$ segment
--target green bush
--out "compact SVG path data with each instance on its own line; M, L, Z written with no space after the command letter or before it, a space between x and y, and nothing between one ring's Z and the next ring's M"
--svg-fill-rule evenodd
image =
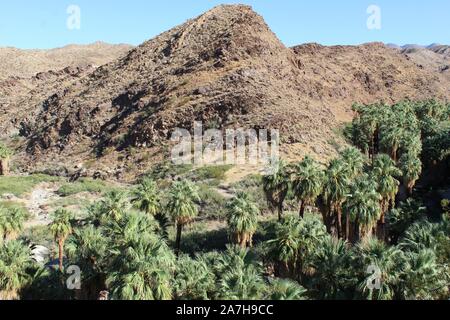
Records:
M67 183L63 185L59 188L57 192L60 196L65 197L73 195L84 192L104 194L114 190L114 188L103 181L99 180L95 180L88 178L83 178L76 182L72 183Z
M205 217L209 219L223 219L225 216L225 204L226 200L224 196L214 189L207 185L201 184L199 187L199 191L200 199L202 200L200 212L200 216Z
M55 182L60 180L60 178L41 174L35 174L37 175L21 176L0 176L0 196L4 194L12 194L18 197L22 196L24 194L31 192L35 186L41 183L46 182Z
M192 174L193 174L193 180L198 181L212 180L216 180L221 181L225 179L225 176L228 171L234 166L230 165L220 165L218 166L205 166L194 170Z

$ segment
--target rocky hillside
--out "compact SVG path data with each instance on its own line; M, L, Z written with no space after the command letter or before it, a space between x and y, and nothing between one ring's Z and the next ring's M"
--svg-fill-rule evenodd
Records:
M14 48L0 48L0 111L0 122L2 129L0 137L8 136L18 133L21 123L34 118L41 109L43 102L58 91L65 90L73 82L91 73L99 66L115 60L129 51L132 47L128 45L114 45L98 42L90 45L71 45L61 48L49 50L22 50Z
M418 99L433 97L444 99L450 98L450 77L427 68L422 68L404 53L377 43L353 47L349 46L326 47L315 44L308 44L292 48L286 48L269 28L262 18L249 7L240 5L218 6L195 19L191 20L144 43L119 59L93 70L81 68L62 71L57 76L45 75L42 89L37 89L36 98L28 102L23 98L20 104L3 104L3 108L10 110L10 116L3 119L2 126L20 131L25 137L22 149L35 168L61 164L72 165L81 161L95 167L106 166L113 171L128 171L132 174L145 170L149 165L147 156L165 150L166 142L175 127L191 129L195 119L201 121L209 128L249 127L280 129L284 152L291 157L298 157L309 151L323 158L333 153L336 128L343 122L352 119L351 106L354 102L397 101L408 97ZM24 107L31 112L21 114L13 111ZM15 95L12 88L6 96Z

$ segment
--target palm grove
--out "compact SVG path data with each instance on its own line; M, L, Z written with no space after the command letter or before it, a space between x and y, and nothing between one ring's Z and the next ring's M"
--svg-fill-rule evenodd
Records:
M260 178L257 183L267 201L254 197L242 187L225 206L228 237L226 249L188 253L183 250L183 235L187 226L197 222L201 200L197 184L184 179L163 185L145 176L131 193L114 191L89 207L83 220L64 209L56 210L49 230L54 237L58 263L41 266L32 259L30 249L21 235L26 215L16 209L0 208L0 299L97 299L100 292L108 291L110 299L231 299L449 299L450 202L434 203L436 190L448 184L450 161L450 106L432 100L423 102L405 101L392 106L381 104L354 106L355 120L344 129L344 135L353 146L342 150L337 157L325 165L307 157L298 163L277 163L272 174ZM76 264L82 271L81 290L71 291L66 289L64 268ZM371 265L379 269L380 287L370 286L368 269ZM266 206L277 218L267 218ZM3 160L10 157L6 150L0 156Z

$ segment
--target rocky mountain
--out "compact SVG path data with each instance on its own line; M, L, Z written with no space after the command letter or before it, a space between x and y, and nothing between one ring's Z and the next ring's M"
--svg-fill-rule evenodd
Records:
M241 5L225 5L217 7L134 48L124 56L98 68L66 69L55 74L38 75L34 81L43 85L37 88L36 98L29 101L24 96L18 104L0 104L0 109L9 109L9 116L0 118L0 124L9 130L9 134L18 129L24 137L23 143L19 148L25 160L23 166L32 163L34 169L64 164L86 163L95 168L106 168L119 172L126 171L132 176L148 169L150 157L162 154L167 148L167 141L175 127L192 129L194 120L202 121L207 128L230 128L234 127L280 129L283 144L282 151L289 157L299 157L309 152L325 159L335 151L336 128L352 117L351 105L356 102L367 103L379 101L394 102L405 98L418 99L430 98L449 99L450 76L421 67L401 51L376 43L354 46L341 46L327 47L316 44L307 44L291 48L285 47L258 14L249 7ZM8 96L14 95L14 89L9 90L4 93ZM16 113L17 108L27 112Z
M23 50L15 48L0 48L0 81L4 80L10 77L14 77L29 78L41 72L46 72L50 70L60 70L69 66L78 67L83 67L88 65L99 66L116 59L130 50L133 47L125 44L113 45L102 42L97 42L89 45L70 45L60 48L48 50Z
M400 46L393 44L388 44L389 47L396 49L400 51L417 64L419 68L425 68L432 72L445 73L447 77L450 69L450 46L435 43L427 46L424 46L412 44Z

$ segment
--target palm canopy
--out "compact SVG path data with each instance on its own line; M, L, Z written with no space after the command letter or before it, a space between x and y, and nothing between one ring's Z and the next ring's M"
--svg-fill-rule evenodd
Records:
M200 202L200 199L198 191L198 187L190 181L178 181L173 184L169 192L168 210L174 222L178 224L183 225L188 223L192 221L198 214L198 210L197 203Z
M27 218L27 213L23 210L16 208L7 209L0 205L0 242L12 238L23 230L24 224Z
M249 249L234 246L228 246L226 252L212 256L209 261L213 267L213 271L217 278L217 286L215 299L224 300L259 300L263 299L268 289L263 277L263 272L261 264L255 262L249 254Z
M337 159L333 159L330 163L329 167L326 173L326 175L323 194L326 201L335 206L342 204L348 194L351 180L346 165L343 161Z
M370 232L375 226L380 217L381 212L380 205L381 195L376 190L376 184L372 182L368 175L361 175L353 184L349 195L343 207L346 216L358 226L358 234L364 236L370 234ZM349 234L349 230L347 230L347 235Z
M285 301L293 300L291 301L300 300L307 300L307 290L298 283L297 282L285 279L275 279L270 281L268 290L267 299L272 300L287 300Z
M390 157L385 154L381 154L376 157L373 165L372 174L374 181L377 181L378 186L377 190L385 201L386 203L383 205L388 205L389 203L394 201L399 188L400 182L395 178L402 176L401 170L397 168L394 161ZM387 209L385 206L383 210L384 213Z
M58 209L53 215L53 221L50 226L50 230L56 240L62 239L66 239L73 231L71 221L73 219L73 215L70 211L63 209Z
M400 161L400 167L403 173L404 182L408 189L409 194L411 195L414 187L422 172L422 163L419 157L412 153L408 152L401 156Z
M198 187L190 181L184 180L186 181L176 181L171 187L169 193L169 198L167 206L169 214L176 225L177 230L176 237L176 254L179 255L181 244L182 229L186 225L192 222L194 218L198 215L198 210L197 203L201 201L198 192Z
M19 294L20 290L26 286L31 279L30 275L27 273L27 269L32 265L31 250L21 242L17 241L10 241L1 245L0 246L0 300L14 300L20 298Z
M312 256L311 266L315 271L312 283L317 298L322 299L342 299L347 297L347 292L352 290L355 283L353 271L352 267L353 255L344 241L328 236L323 239L313 257Z
M403 254L400 249L394 246L389 247L383 242L373 238L369 238L361 243L356 248L357 259L361 269L364 273L363 279L358 288L365 298L376 300L390 300L394 298L396 288L401 278L401 274L403 266L402 263ZM379 280L377 287L371 280ZM371 279L374 275L378 279Z
M328 235L325 226L318 216L314 215L308 215L303 219L299 219L289 214L282 222L276 226L275 233L275 239L268 241L270 247L273 255L277 261L283 262L290 273L295 272L298 267L306 269L316 248Z
M120 300L169 300L173 297L171 282L175 266L175 257L164 241L152 234L146 233L140 235L139 241L131 242L126 245L119 246L115 249L116 257L112 264L112 270L108 273L107 284L111 291L112 298Z
M114 190L107 194L105 198L101 200L99 208L101 215L101 220L108 220L112 219L117 221L123 218L129 208L129 202L127 198L127 194L125 192Z
M327 227L331 232L331 225L334 218L336 217L336 227L338 235L342 236L342 205L348 195L350 190L351 178L346 163L339 159L332 160L326 173L323 195L328 212L324 220L327 225Z
M252 245L253 234L257 231L259 209L255 203L250 198L245 192L239 192L236 197L227 204L227 220L230 231L234 238L237 244L243 246Z
M157 188L157 184L152 180L148 178L144 178L133 193L133 197L132 202L136 208L150 215L155 216L157 215L160 208L160 196Z
M346 166L348 171L348 174L350 178L351 179L355 178L363 172L364 167L366 160L363 154L357 149L353 147L350 147L340 152L340 158Z
M292 190L295 197L301 202L300 211L300 216L303 217L304 215L305 206L313 204L322 191L323 184L324 180L324 172L315 161L311 158L307 156L304 160L295 166L294 165L292 176Z
M173 282L173 286L176 299L185 300L211 300L216 287L216 278L206 261L198 257L195 260L187 256L182 256L177 262L176 273Z
M287 166L284 162L280 160L274 163L273 171L270 174L263 176L263 189L267 199L269 206L273 209L277 208L278 210L279 219L281 220L283 208L283 204L290 191L291 187L290 178L290 173Z
M379 131L382 124L390 117L392 112L389 106L382 104L374 104L370 105L354 105L353 110L357 113L357 117L354 119L352 127L352 137L354 144L366 154L373 156L377 153L377 146L379 142Z

